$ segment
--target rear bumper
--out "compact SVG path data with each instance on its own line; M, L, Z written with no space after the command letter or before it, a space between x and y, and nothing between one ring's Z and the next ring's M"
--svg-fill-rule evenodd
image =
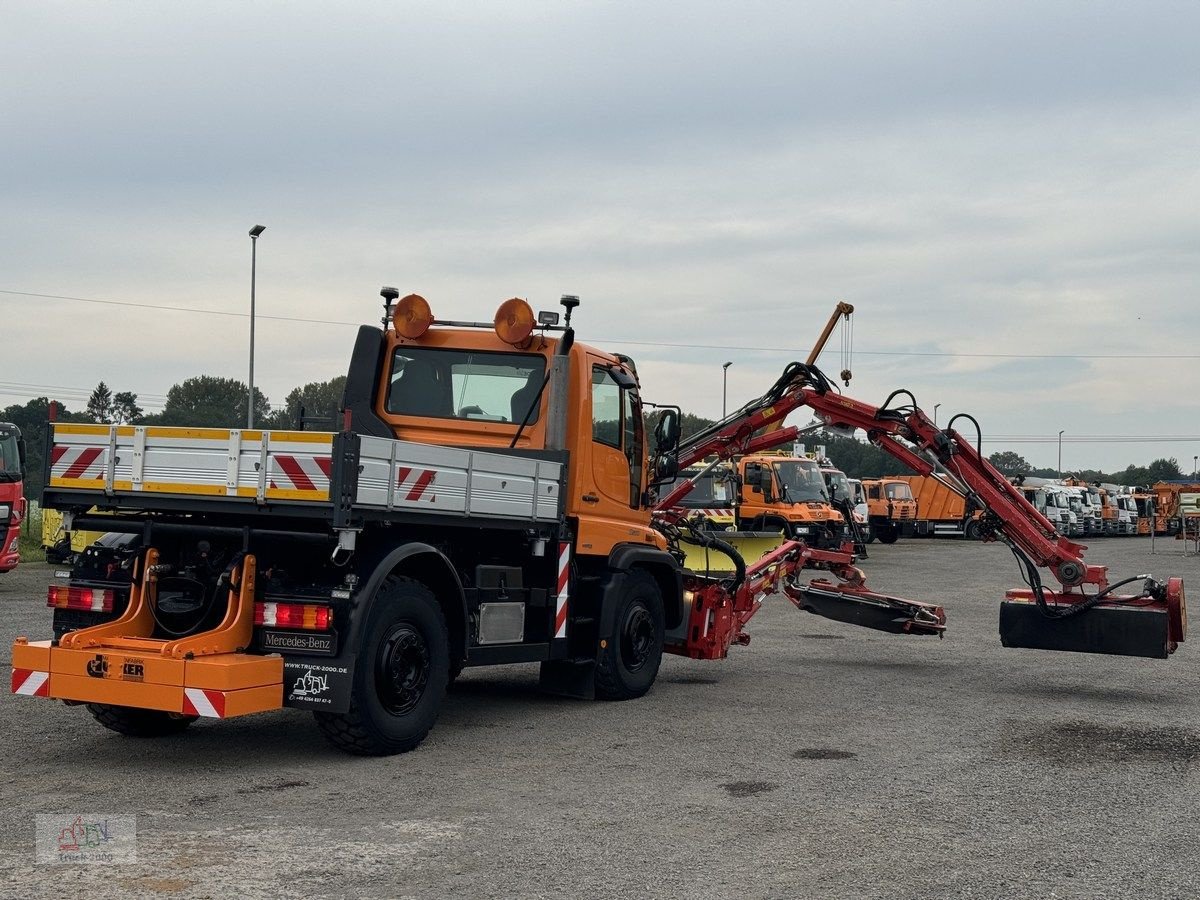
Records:
M50 641L29 642L19 639L12 649L12 690L14 694L163 711L185 715L226 718L283 707L283 660L281 656L254 656L238 653L226 653L189 659L174 659L148 652L109 649L70 649L53 646Z

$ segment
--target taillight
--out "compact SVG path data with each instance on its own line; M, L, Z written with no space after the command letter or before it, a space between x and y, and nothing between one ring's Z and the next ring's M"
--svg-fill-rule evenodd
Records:
M329 630L332 623L332 610L327 606L298 603L274 602L255 602L254 625L315 630Z
M47 605L53 608L83 610L98 612L111 612L115 601L115 591L109 590L52 585L48 587Z

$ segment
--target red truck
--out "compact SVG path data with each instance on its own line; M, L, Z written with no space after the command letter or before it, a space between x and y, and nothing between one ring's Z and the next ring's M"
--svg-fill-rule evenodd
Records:
M20 563L19 542L19 527L26 511L26 503L23 493L23 475L25 447L19 428L13 424L0 422L0 573L9 572Z

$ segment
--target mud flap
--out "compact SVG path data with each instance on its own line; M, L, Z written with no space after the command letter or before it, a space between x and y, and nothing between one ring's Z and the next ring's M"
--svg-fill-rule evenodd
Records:
M539 680L539 689L547 693L579 699L595 700L595 672L596 662L592 660L577 661L569 660L554 660L541 662Z
M337 660L308 657L285 657L283 669L284 706L288 707L334 713L343 713L349 710L354 671L354 659Z

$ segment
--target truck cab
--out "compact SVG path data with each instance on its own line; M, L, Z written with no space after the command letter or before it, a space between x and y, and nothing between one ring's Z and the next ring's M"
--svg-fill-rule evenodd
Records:
M20 563L20 550L19 543L20 525L26 513L26 502L23 492L25 445L18 427L10 423L0 423L0 574L13 570Z
M917 516L917 504L908 481L897 478L863 479L869 511L869 526L871 535L886 544L895 543L901 535L911 536Z
M741 487L738 508L738 527L747 531L781 530L787 537L803 539L818 547L838 546L842 530L842 517L830 504L830 497L818 463L808 457L777 454L753 454L738 458L737 465Z
M656 494L663 498L685 481L695 479L694 488L676 505L691 519L707 530L728 531L736 528L736 515L735 500L738 490L738 482L731 467L723 463L713 468L706 466L695 466L682 470L676 478L656 485Z

